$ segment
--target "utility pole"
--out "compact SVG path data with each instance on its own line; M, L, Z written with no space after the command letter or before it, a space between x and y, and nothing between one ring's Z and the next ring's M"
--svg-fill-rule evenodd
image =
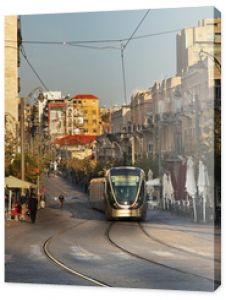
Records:
M198 174L199 156L199 150L200 146L199 144L200 140L200 136L199 119L199 102L198 95L194 95L194 99L195 117L195 165L194 163L195 169L195 179L197 183ZM198 213L197 208L199 201L199 199L198 188L196 184L196 192L194 204L194 221L197 222L198 220Z
M196 159L198 159L199 151L199 142L200 136L199 119L199 102L198 95L194 95L194 100L195 116L195 140L196 138L195 145L195 153Z
M21 179L24 180L25 178L25 165L24 148L24 99L22 96L20 104L20 112L21 110L20 119L20 130L21 146Z
M121 59L122 67L123 81L123 85L124 101L127 106L127 99L126 84L125 68L124 59L124 51L125 47L123 43L122 42L121 40Z
M128 40L127 40L125 44L124 45L121 40L121 57L122 65L123 78L123 82L124 98L125 103L127 106L127 102L126 85L125 71L124 58L124 51L129 43L132 39L145 19L150 11L151 10L147 10L146 12L139 23L138 24Z
M24 145L25 141L24 134L24 104L28 102L27 101L38 89L40 92L41 88L39 87L35 88L25 97L26 98L22 97L20 99L20 130L21 148L21 179L24 180L25 178L25 166Z

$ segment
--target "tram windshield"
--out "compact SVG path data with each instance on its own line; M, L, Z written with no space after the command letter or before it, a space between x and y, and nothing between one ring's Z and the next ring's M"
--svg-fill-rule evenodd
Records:
M137 195L139 185L140 173L138 170L122 169L124 170L112 170L111 175L111 180L115 195L118 202L123 205L130 205L134 202Z

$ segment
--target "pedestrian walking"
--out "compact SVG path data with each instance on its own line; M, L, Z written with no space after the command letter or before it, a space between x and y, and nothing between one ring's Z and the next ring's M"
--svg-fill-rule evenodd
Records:
M28 201L28 207L30 214L31 222L34 224L36 220L37 211L38 207L38 200L35 194L32 194Z
M57 173L57 168L58 166L56 161L54 161L53 166L54 177L56 177Z
M58 198L60 202L60 207L62 210L64 203L64 201L65 199L63 194L60 194Z

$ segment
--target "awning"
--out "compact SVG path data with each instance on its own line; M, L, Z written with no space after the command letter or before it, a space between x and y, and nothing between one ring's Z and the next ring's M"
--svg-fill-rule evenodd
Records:
M37 188L37 185L34 184L27 181L22 180L17 178L13 176L9 176L5 178L5 187L10 188L28 189L31 188Z

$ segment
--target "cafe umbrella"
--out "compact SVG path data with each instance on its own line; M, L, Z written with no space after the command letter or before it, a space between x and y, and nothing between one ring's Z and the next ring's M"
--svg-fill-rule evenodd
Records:
M30 182L22 180L16 177L12 176L9 176L5 178L5 188L9 189L9 193L8 208L8 218L11 219L11 208L12 202L11 204L12 194L12 189L24 189L37 188L37 185L34 184Z
M210 184L210 182L207 168L201 160L199 162L199 169L198 184L198 188L199 196L202 197L203 201L203 222L206 222L206 208L208 193L209 188Z
M5 187L10 188L15 188L24 189L35 188L38 186L30 182L22 180L16 177L12 176L9 176L5 178Z
M195 181L194 168L194 162L192 156L188 157L187 164L186 182L185 186L186 188L186 190L189 196L192 197L193 203L194 221L197 222L197 209L196 204L197 206L196 200L197 190L197 186Z

